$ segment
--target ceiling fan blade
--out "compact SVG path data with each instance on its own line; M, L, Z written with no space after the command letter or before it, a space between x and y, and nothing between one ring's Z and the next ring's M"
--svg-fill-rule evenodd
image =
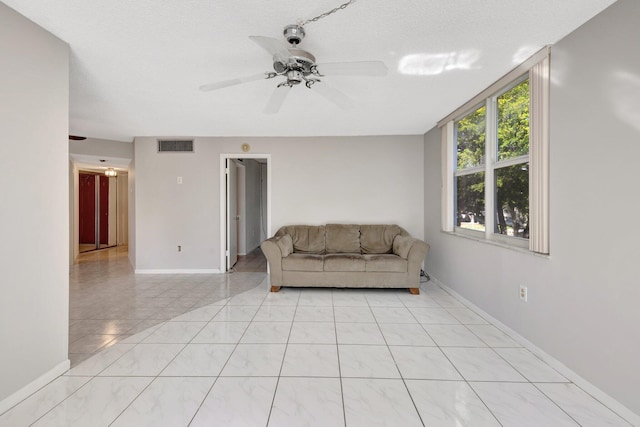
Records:
M249 38L272 55L274 57L278 60L282 62L287 62L290 56L291 56L286 45L279 40L274 38L261 36L249 36Z
M264 114L275 114L279 111L291 89L291 87L287 86L280 87L276 87L269 100L264 110Z
M354 107L354 101L342 92L328 85L323 81L315 83L312 87L311 90L316 92L322 96L326 99L339 107L344 110L350 109Z
M240 84L257 80L269 78L265 73L261 73L255 75L247 76L239 78L227 80L200 86L200 91L210 91L224 88Z
M358 62L342 62L318 64L317 67L318 72L323 75L350 76L385 76L388 70L386 65L381 61L360 61Z

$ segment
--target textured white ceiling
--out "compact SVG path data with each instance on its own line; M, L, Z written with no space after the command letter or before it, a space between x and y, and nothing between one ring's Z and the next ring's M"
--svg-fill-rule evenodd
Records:
M280 38L284 26L321 14L345 0L134 0L1 0L71 45L70 134L126 141L136 136L151 135L176 136L300 136L422 134L440 119L511 69L515 64L543 46L554 43L611 4L615 0L360 0L335 14L305 27L307 35L300 47L313 53L319 62L384 60L390 73L384 78L327 77L324 81L353 98L357 107L345 112L303 86L294 88L278 115L266 115L262 111L277 81L263 80L211 92L198 91L199 85L271 70L271 57L248 39L249 34Z

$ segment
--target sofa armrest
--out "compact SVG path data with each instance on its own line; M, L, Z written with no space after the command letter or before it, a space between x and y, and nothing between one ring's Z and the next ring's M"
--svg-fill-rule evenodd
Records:
M282 236L269 238L262 242L261 248L267 260L269 267L270 280L271 286L282 286L282 258L286 257L293 251L293 247L291 238L288 234Z
M414 275L419 284L419 274L425 257L430 247L426 242L409 236L399 235L395 237L393 244L393 253L407 260L407 272L412 278Z
M408 255L412 247L417 240L407 235L397 235L393 241L392 250L394 254L404 259L408 259Z
M414 239L415 241L410 250L407 258L408 262L408 273L415 276L419 284L420 269L421 270L424 259L430 248L430 245L423 241L418 239Z

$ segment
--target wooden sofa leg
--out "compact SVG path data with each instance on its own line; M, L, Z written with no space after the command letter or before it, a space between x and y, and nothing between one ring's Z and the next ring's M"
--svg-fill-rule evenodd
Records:
M419 288L409 288L409 292L414 295L419 295L420 293Z
M271 292L279 292L281 288L281 286L271 286Z

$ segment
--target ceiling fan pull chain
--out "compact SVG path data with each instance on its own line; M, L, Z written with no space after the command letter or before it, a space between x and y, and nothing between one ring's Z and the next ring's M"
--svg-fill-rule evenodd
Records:
M355 3L356 0L351 0L327 12L321 14L315 17L302 22L298 24L301 28L302 27L307 24L312 22L316 22L321 19L326 17L339 11L354 3Z

